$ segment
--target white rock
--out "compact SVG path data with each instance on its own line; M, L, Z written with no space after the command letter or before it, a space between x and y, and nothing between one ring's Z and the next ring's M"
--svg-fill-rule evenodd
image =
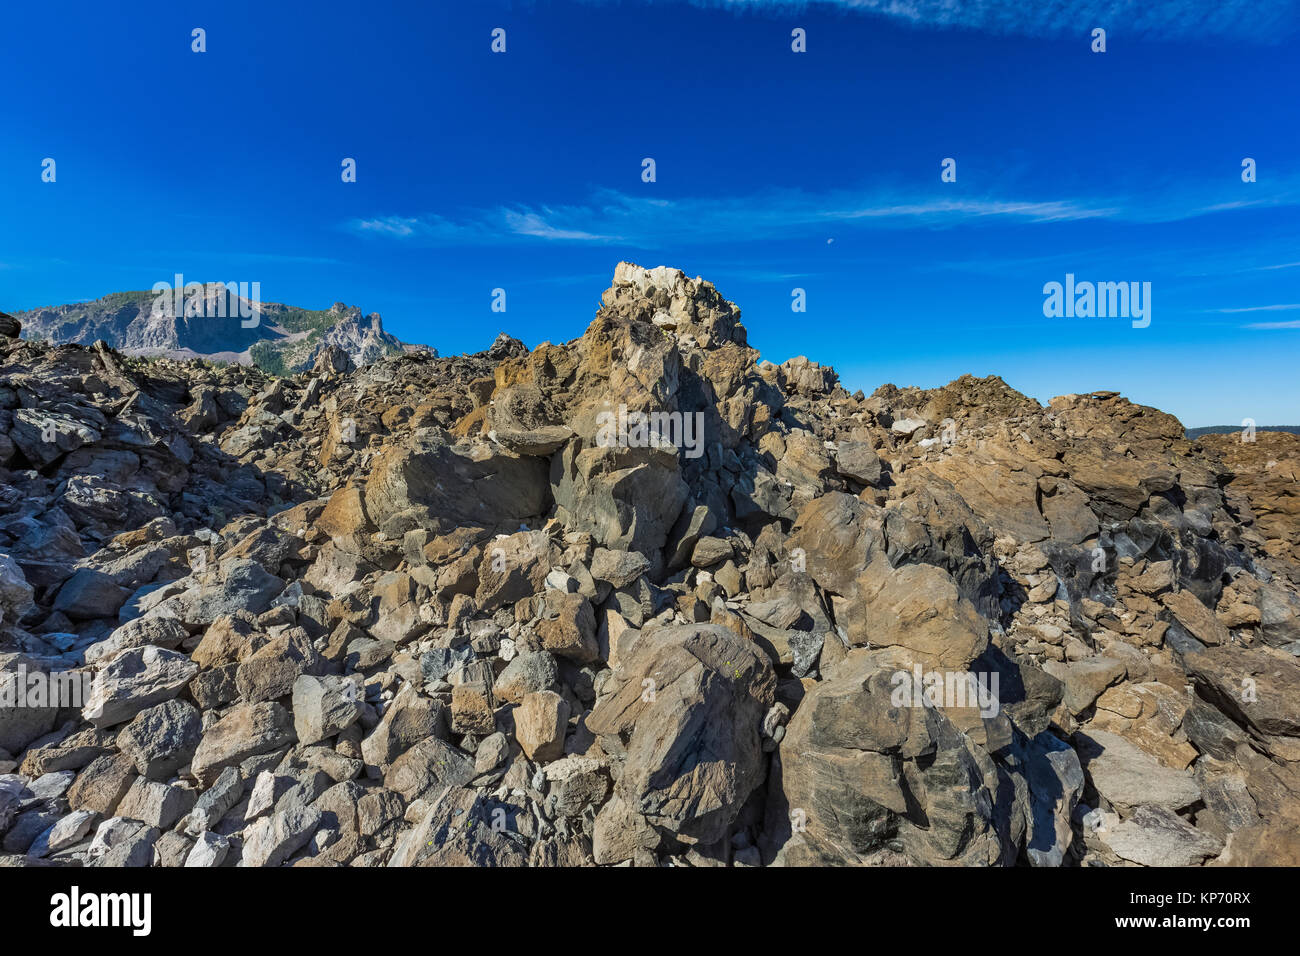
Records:
M98 814L88 810L78 810L64 816L37 840L37 846L33 847L30 855L41 857L49 853L54 853L80 842L90 830Z
M228 838L209 831L205 831L199 835L185 862L184 867L209 868L215 868L221 865L228 853L230 844Z
M892 431L909 437L922 428L926 426L927 422L923 419L910 417L895 420L891 427Z

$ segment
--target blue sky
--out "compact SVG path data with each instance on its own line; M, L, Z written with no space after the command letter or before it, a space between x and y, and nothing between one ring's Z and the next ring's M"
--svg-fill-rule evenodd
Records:
M98 4L73 0L59 4L8 4L0 13L0 54L8 87L0 102L0 305L6 312L85 299L172 279L261 282L263 298L317 308L339 300L381 313L390 332L450 353L483 349L501 329L534 344L580 336L620 258L706 276L741 306L752 344L774 362L799 354L835 365L849 388L941 384L963 373L996 374L1037 399L1105 387L1177 414L1187 425L1300 422L1300 3L1090 0L1041 3L853 0L807 5L750 2L294 3L247 2ZM1151 282L1152 324L1139 330L1124 318L1044 318L1042 286L1069 273L1081 280ZM190 52L192 28L207 30L207 53ZM940 161L957 159L957 182L940 182ZM357 159L357 183L341 182L342 158ZM790 311L793 288L806 289L807 313ZM1093 28L1107 29L1107 52L1091 52ZM490 311L495 287L507 289L507 313ZM506 53L491 53L491 30L506 29ZM791 51L793 28L807 30L807 53ZM57 160L57 182L41 182L43 158ZM1257 161L1257 182L1241 182L1244 157ZM642 182L643 158L656 160L657 182Z

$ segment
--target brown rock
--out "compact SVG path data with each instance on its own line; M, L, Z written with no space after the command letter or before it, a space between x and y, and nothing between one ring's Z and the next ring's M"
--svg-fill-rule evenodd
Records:
M569 706L561 696L549 690L526 694L514 712L516 737L524 753L529 759L539 762L554 760L563 755L565 737L569 714Z

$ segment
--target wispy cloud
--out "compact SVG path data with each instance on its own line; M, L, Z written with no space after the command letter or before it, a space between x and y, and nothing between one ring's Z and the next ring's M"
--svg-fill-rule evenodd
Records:
M1300 303L1295 304L1277 304L1261 306L1230 308L1224 308L1209 310L1217 313L1230 314L1256 312L1289 311L1300 309Z
M1163 39L1226 37L1269 43L1281 42L1300 25L1300 13L1294 0L1109 0L807 0L689 0L695 6L736 10L785 12L806 9L834 9L881 17L918 27L968 29L997 34L1048 36L1087 32L1098 26L1118 34Z
M595 234L577 229L569 229L557 227L547 222L543 217L550 212L546 209L540 213L534 212L519 212L507 209L504 213L505 223L510 232L516 235L547 239L582 241L607 241L619 238L615 236Z
M1244 327L1248 329L1261 330L1292 329L1300 328L1300 320L1286 320L1288 321L1253 323L1249 324Z
M1010 198L991 195L936 199L934 190L837 189L814 193L798 189L769 189L737 196L653 198L604 188L592 191L585 203L503 206L465 210L456 216L400 214L351 221L346 227L357 235L432 244L497 245L531 241L573 243L624 243L647 247L826 236L836 229L939 228L986 224L1043 224L1106 220L1140 223L1169 223L1204 216L1300 204L1300 190L1291 179L1281 179L1266 193L1246 203L1223 202L1224 186L1217 184L1200 188L1176 187L1161 193L1099 198Z
M457 220L438 215L417 216L397 215L353 221L347 225L355 234L432 243L501 244L523 240L589 243L627 242L645 245L745 239L762 240L814 233L839 225L858 225L862 227L913 226L939 227L977 220L1060 221L1111 216L1115 211L1063 202L1007 202L995 200L909 201L844 192L815 195L796 190L772 190L744 197L650 199L601 188L582 205L523 206L470 210Z
M1201 278L1225 276L1233 276L1263 272L1269 272L1295 268L1300 268L1300 262L1287 262L1281 263L1227 267L1221 266L1209 269L1191 270L1182 270L1179 275L1190 278ZM1211 253L1207 253L1207 258L1221 259L1221 251L1216 249ZM1179 254L1184 260L1187 256L1187 250L1183 250ZM1260 252L1255 258L1263 258L1268 253ZM1237 250L1239 254L1233 258L1241 259L1241 250Z
M419 234L428 232L430 223L417 218L389 216L376 219L364 220L358 220L353 223L354 230L362 233L401 238L408 238Z
M1283 312L1300 310L1300 303L1276 304L1258 306L1214 309L1206 311L1222 314L1231 314ZM1296 320L1289 320L1247 323L1243 328L1253 330L1270 330L1300 328L1300 319Z
M935 201L911 204L877 206L828 213L828 218L848 222L864 219L912 219L932 222L946 218L957 219L1004 218L1023 219L1034 222L1051 222L1116 217L1122 211L1117 208L1094 207L1070 201L1035 202L984 200L959 200L955 201Z

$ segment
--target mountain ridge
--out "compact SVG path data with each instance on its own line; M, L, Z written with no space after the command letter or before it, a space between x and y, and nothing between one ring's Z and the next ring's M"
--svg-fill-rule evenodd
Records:
M178 304L172 294L153 291L116 292L85 302L35 308L13 314L23 327L23 337L59 344L90 344L98 340L133 357L191 358L256 365L275 375L309 369L327 347L340 348L355 366L367 365L387 355L413 351L435 351L426 346L405 343L385 331L379 313L364 314L360 308L337 302L328 309L315 310L279 303L255 301L243 295L229 293L225 283L194 284L203 290L199 297L190 294Z

